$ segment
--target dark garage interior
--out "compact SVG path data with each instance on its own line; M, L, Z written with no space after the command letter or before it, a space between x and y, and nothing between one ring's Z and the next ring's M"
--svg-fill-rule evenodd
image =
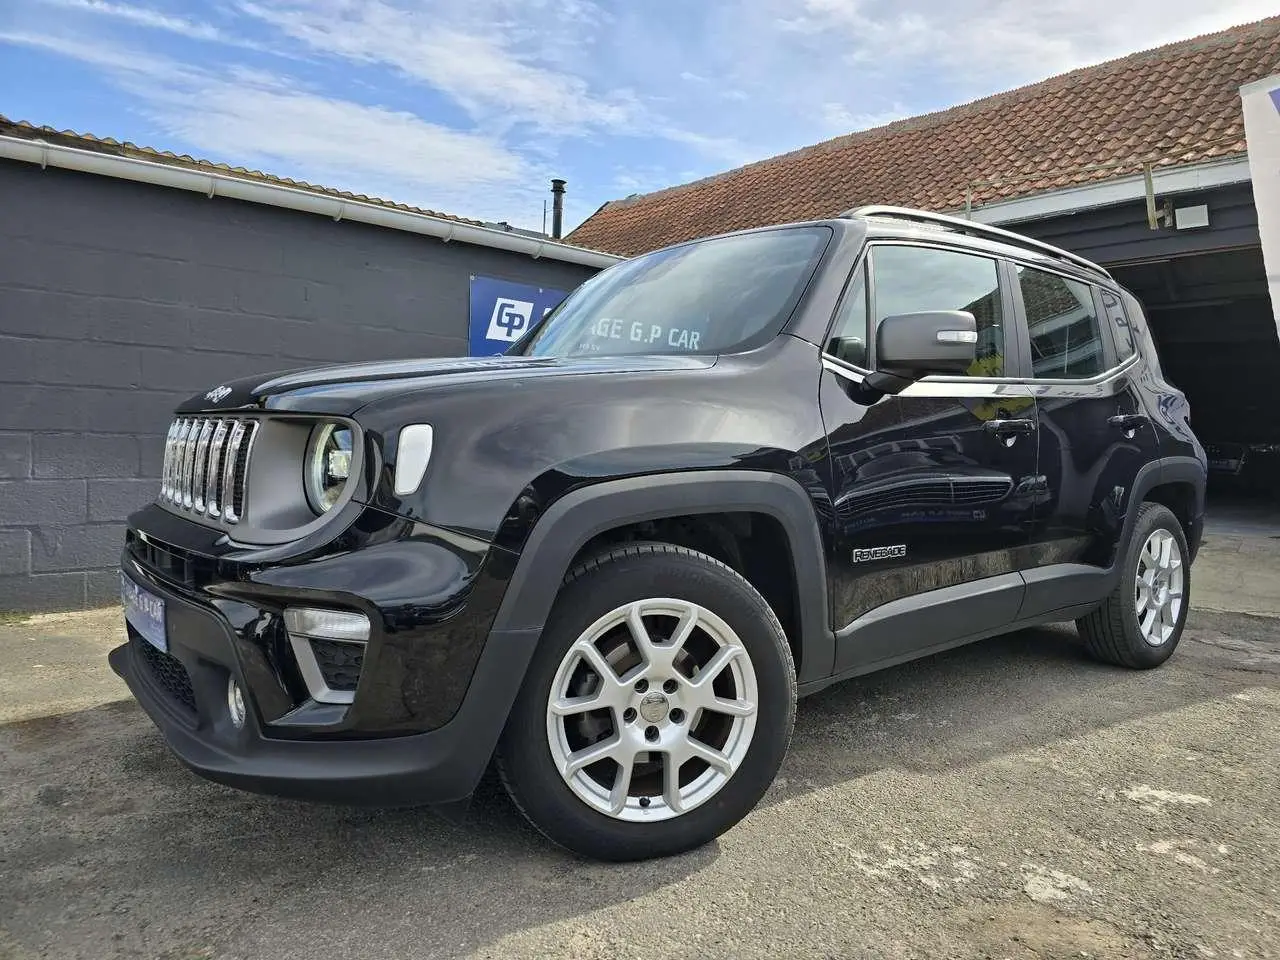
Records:
M1243 248L1139 261L1109 267L1117 280L1135 293L1145 306L1166 378L1184 390L1191 401L1193 425L1211 456L1215 486L1222 492L1280 495L1280 420L1275 413L1280 388L1280 346L1268 290L1260 245Z
M1280 338L1268 289L1253 191L1248 183L1234 183L1213 189L1152 197L1151 205L1139 200L1008 225L1012 229L1069 249L1100 263L1143 303L1166 378L1185 392L1191 405L1192 425L1211 459L1210 489L1219 499L1280 500ZM1195 226L1180 226L1179 215L1198 210L1203 220Z

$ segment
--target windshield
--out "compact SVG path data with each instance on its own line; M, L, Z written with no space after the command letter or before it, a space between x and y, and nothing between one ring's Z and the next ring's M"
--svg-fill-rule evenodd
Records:
M638 257L608 268L579 287L526 340L512 348L513 355L565 357L584 355L718 353L748 348L775 336L797 303L832 233L829 227L815 226L771 230L696 242Z

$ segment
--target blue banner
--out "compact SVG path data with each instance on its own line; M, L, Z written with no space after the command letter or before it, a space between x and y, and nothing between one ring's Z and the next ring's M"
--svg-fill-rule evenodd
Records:
M502 353L518 340L549 311L559 304L567 295L566 291L550 288L517 283L494 278L471 276L469 308L469 347L471 356L488 356Z

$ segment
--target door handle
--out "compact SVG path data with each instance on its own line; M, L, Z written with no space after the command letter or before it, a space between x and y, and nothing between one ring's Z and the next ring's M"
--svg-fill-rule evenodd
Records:
M994 419L984 422L984 429L988 432L1001 436L1007 436L1019 434L1030 434L1036 430L1036 422L1031 419Z
M1122 414L1109 417L1107 422L1112 426L1131 434L1139 428L1146 425L1149 421L1148 417L1142 414Z

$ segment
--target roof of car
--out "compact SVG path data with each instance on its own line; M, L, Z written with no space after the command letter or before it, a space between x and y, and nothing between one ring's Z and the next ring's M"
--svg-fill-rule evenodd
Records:
M961 210L970 190L977 205L1140 172L1144 164L1175 166L1245 155L1245 140L1239 87L1280 71L1280 15L1243 26L1138 53L950 109L847 135L681 186L605 204L566 238L570 242L629 256L693 238L772 223L825 218L862 203L890 203L941 210Z
M784 229L824 226L840 231L857 230L859 237L940 243L955 247L964 247L994 256L1015 259L1038 266L1071 274L1088 281L1114 287L1119 285L1105 268L1060 248L1012 233L1005 237L964 232L968 230L986 231L991 229L980 223L969 224L913 221L886 214L862 215L855 210L831 217L756 226L685 240L668 245L674 247L727 237ZM903 209L902 214L918 213L925 217L934 216L926 211L911 211Z

